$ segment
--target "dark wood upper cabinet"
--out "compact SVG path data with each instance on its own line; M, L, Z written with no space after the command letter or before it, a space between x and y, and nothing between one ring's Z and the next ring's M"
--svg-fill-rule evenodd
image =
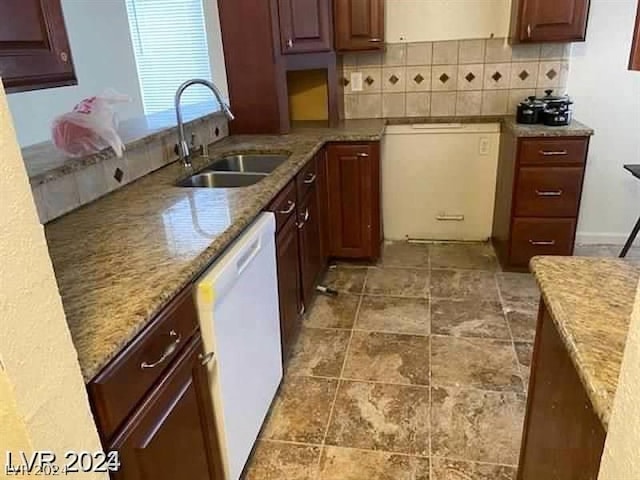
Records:
M331 50L331 27L330 0L278 0L278 13L281 49L283 54L289 54L327 51Z
M168 373L148 397L108 448L120 452L121 469L114 475L114 479L139 480L172 480L179 478L194 480L223 480L219 446L214 427L212 406L206 370L198 356L202 351L202 340L197 334L185 349L184 353L174 363Z
M331 257L361 259L375 259L380 256L381 232L380 207L380 159L378 142L367 144L331 144L328 148L328 183L329 253Z
M61 6L60 0L1 0L0 5L0 76L8 93L77 84Z
M629 65L629 70L635 70L640 71L640 0L639 0L637 12L636 17L635 28L633 36L632 46Z
M383 48L384 44L384 0L334 0L335 44L337 51L373 50Z
M585 41L589 6L589 0L514 0L512 6L512 24L511 33L512 41L527 43L550 42L570 42Z

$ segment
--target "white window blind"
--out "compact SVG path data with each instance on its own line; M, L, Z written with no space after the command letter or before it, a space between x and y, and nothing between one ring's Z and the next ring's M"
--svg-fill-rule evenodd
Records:
M179 85L188 79L199 78L211 80L211 72L202 0L126 0L127 11L145 113L149 115L174 108L174 95ZM205 102L215 104L210 91L201 86L197 85L189 88L182 97L182 104L193 104Z

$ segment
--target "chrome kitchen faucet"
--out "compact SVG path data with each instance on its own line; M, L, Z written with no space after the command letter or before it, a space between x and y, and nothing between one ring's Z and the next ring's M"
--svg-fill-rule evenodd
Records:
M192 166L191 161L191 147L186 143L184 128L180 103L182 95L186 89L192 85L198 84L206 86L212 91L220 105L223 112L228 119L232 120L235 118L228 105L223 101L222 96L218 88L210 81L202 79L191 79L180 85L176 92L175 99L175 105L179 139L177 146L177 153L185 168L189 168Z

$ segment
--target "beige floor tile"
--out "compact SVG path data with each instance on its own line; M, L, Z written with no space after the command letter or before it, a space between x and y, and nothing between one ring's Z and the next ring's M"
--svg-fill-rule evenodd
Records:
M243 480L315 480L317 476L317 467L321 449L316 446L312 446L289 444L266 441L259 441L247 466Z
M434 385L443 386L470 387L488 390L522 392L523 388L511 341L485 339L479 338L462 338L439 336L432 336L431 343L432 352L431 363L432 381Z
M349 449L337 447L326 447L323 451L320 466L319 480L414 480L414 473L418 459L414 457L371 451Z
M432 298L468 299L472 298L498 302L498 294L495 282L494 273L482 271L462 270L431 270L430 285Z
M416 460L417 466L416 464L415 480L430 480L431 478L430 459L426 458L417 458Z
M536 282L532 274L526 273L498 272L497 276L499 289L505 307L513 307L517 305L521 308L525 304L531 306L527 308L536 310L540 297L540 293Z
M287 370L287 374L294 375L305 375L335 377L339 377L342 367L351 332L346 330L322 329L304 327L300 333L292 351Z
M305 325L311 327L328 328L351 329L354 324L358 305L360 300L359 296L353 295L346 293L342 293L335 297L324 295L318 295L313 303L311 308L305 318Z
M533 344L528 342L515 342L515 345L517 356L518 361L520 365L520 368L523 379L525 390L528 389L530 374L531 363L533 351Z
M517 465L525 407L524 396L513 393L503 393L464 389L433 387L432 392L432 434L431 438L432 455L484 462L512 465Z
M426 245L416 244L400 241L394 242L386 242L384 245L380 263L385 266L420 268L428 268L429 264L429 247Z
M365 294L376 295L412 297L418 297L423 298L427 296L428 290L429 272L425 270L401 268L370 268L365 287Z
M511 339L510 333L500 302L469 300L433 299L431 306L431 326L433 334L467 337L483 337L501 339Z
M367 268L361 267L351 267L337 266L328 270L323 282L324 285L340 292L345 292L357 294L361 294L367 272Z
M432 480L516 480L516 470L514 467L453 460L439 457L432 458L432 471L433 475Z
M262 435L264 439L282 440L316 444L321 444L329 418L331 406L338 383L336 380L306 377L289 377L283 383L273 405Z
M326 443L331 445L419 455L429 455L429 389L424 387L416 387L345 381L341 381Z
M362 302L354 328L358 329L380 331L428 335L430 331L429 312L429 303L427 299L411 298L389 297L364 296Z
M344 378L392 383L420 385L429 385L429 337L421 336L355 331L352 338L343 374Z
M429 246L431 266L435 268L466 269L473 269L493 271L497 270L498 264L496 256L491 245L487 243L454 243L448 244L434 244Z
M519 341L533 342L535 338L537 321L537 312L525 309L514 309L516 310L507 309L506 314L507 321L510 327L514 340Z

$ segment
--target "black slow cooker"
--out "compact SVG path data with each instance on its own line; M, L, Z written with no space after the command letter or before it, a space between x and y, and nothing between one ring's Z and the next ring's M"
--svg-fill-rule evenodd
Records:
M572 111L571 106L573 102L568 95L556 96L552 96L553 90L545 90L545 96L541 97L530 96L524 100L518 105L517 112L517 123L530 124L542 123L549 126L564 126L570 124L572 117Z

